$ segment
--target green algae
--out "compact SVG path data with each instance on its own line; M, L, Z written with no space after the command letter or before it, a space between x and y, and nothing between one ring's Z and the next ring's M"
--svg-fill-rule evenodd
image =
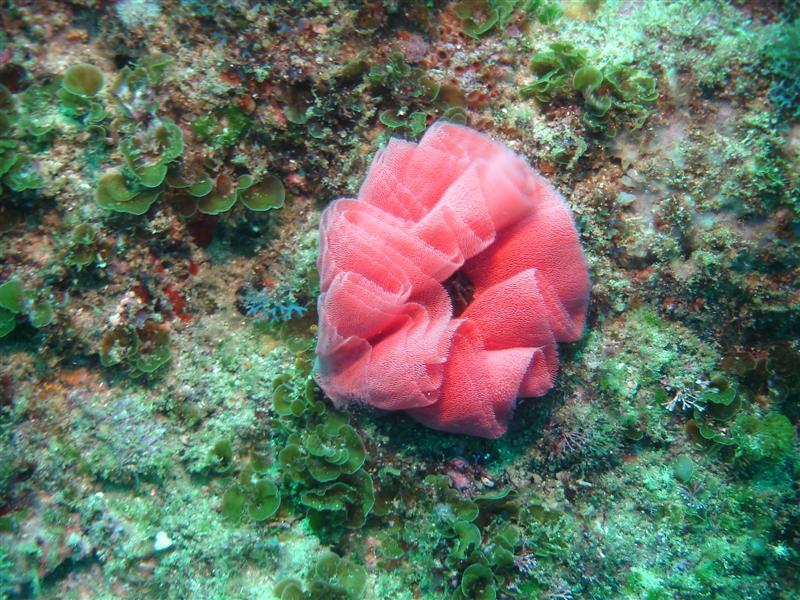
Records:
M274 596L283 600L321 600L325 598L341 598L345 600L357 600L364 597L367 584L367 571L359 565L354 564L332 552L328 552L319 557L310 572L307 582L307 589L303 591L303 583L296 579L287 579L282 581L275 587Z
M212 147L227 146L235 144L245 131L249 124L249 120L239 107L233 105L229 105L213 113L200 118L192 124L192 131L202 140L209 143Z
M78 64L70 67L65 71L62 80L62 88L69 93L77 96L86 97L92 97L98 94L103 87L104 83L104 77L102 71L93 65L85 64Z
M647 116L646 106L656 101L659 97L654 78L629 66L621 64L614 64L601 68L587 63L587 51L568 42L553 42L546 51L537 52L530 60L530 69L538 77L535 81L520 87L520 93L525 98L534 98L543 104L569 100L577 93L582 96L584 109L583 120L588 127L601 131L610 138L617 132L620 118L609 112L613 108L624 115L624 119L630 129L641 129Z
M504 30L513 19L521 15L525 19L536 18L540 23L549 24L557 20L562 14L561 8L557 3L538 0L463 0L455 4L454 12L462 21L462 26L465 33L470 36L477 39L495 30Z
M7 336L16 328L18 315L22 314L26 316L31 326L37 329L47 326L54 321L54 309L52 303L48 298L40 296L34 292L25 290L21 281L17 278L11 278L0 285L0 338Z
M169 336L168 331L153 321L147 321L139 327L116 326L105 332L101 340L98 353L100 364L104 367L114 367L118 366L127 371L131 377L147 376L155 373L170 361Z
M285 189L280 179L274 176L268 176L268 177L244 190L239 196L242 203L249 209L255 211L265 211L283 208L285 200Z

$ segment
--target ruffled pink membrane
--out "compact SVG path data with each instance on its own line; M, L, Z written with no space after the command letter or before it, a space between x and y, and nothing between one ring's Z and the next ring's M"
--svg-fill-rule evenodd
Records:
M469 128L442 122L433 125L418 144L393 139L374 159L357 199L338 199L322 213L318 266L321 278L317 381L338 408L357 401L384 410L403 410L425 425L439 430L495 438L504 434L519 397L541 396L552 388L558 365L557 342L577 340L583 332L590 280L569 207L555 189L508 148ZM475 286L471 303L455 318L452 300L442 283L458 272Z

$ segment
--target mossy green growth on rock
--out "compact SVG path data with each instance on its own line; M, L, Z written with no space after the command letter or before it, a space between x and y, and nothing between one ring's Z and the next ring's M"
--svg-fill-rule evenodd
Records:
M195 120L191 126L192 130L199 139L207 143L213 148L234 145L245 132L251 121L237 105L228 105Z
M742 415L736 419L732 433L736 443L736 455L737 459L749 465L777 463L785 459L791 453L796 432L788 418L781 414L770 414L762 418L750 415Z
M765 69L771 77L770 98L773 104L781 114L792 120L800 119L800 61L796 60L800 52L800 17L789 23L782 23L777 30L773 40L766 46L764 54L765 64Z

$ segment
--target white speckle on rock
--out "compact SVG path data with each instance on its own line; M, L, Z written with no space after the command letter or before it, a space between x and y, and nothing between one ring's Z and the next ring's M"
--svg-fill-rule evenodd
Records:
M154 551L159 552L163 551L169 548L173 545L173 540L169 537L167 533L163 531L159 531L156 535L154 541Z
M161 15L161 6L159 1L155 0L122 0L115 5L117 13L122 22L129 28L133 28L152 24Z

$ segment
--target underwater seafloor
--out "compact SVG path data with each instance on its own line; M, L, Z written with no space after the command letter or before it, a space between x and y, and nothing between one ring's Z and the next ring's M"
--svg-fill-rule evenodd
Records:
M350 599L509 598L800 599L800 460L798 456L800 160L800 10L793 0L552 0L205 2L190 0L50 1L2 2L0 47L0 598ZM315 265L320 211L334 198L356 194L373 154L393 136L419 140L427 125L440 118L471 125L521 153L564 194L575 216L593 282L587 327L581 341L563 345L556 387L546 396L520 402L507 435L496 441L432 431L400 414L357 409L339 415L312 380L319 285Z

